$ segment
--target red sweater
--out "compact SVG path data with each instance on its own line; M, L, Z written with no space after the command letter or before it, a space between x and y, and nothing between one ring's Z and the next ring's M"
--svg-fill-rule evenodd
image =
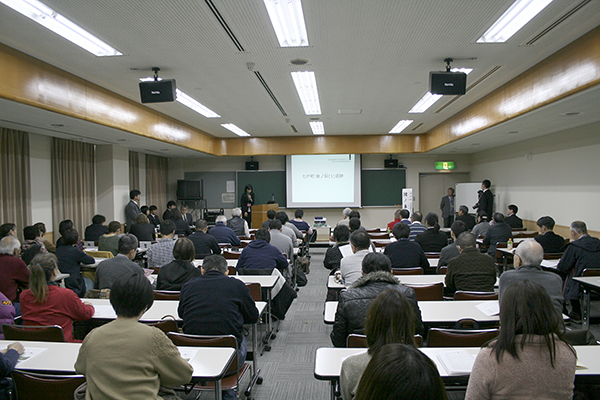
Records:
M65 338L67 342L76 342L73 336L73 319L78 321L90 319L94 314L94 307L90 305L84 305L81 300L72 290L52 285L49 285L48 300L43 303L35 302L35 298L30 289L24 290L20 297L22 317L24 325L33 326L39 326L60 325L64 332Z
M26 265L20 258L12 256L13 255L0 254L0 291L10 300L14 302L17 298L17 289L18 285L26 287L28 286L30 272Z

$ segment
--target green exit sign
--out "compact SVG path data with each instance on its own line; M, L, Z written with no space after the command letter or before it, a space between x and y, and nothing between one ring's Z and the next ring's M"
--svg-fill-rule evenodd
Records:
M454 170L455 168L455 162L451 161L437 161L439 162L435 162L435 169L438 170Z

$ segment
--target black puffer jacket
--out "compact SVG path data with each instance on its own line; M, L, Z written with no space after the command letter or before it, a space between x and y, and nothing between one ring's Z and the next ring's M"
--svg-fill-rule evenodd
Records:
M397 280L390 272L378 271L364 275L360 278L347 290L341 293L331 337L332 342L335 347L346 347L346 341L349 334L364 334L364 326L366 317L369 307L374 299L385 290L392 289L400 291L413 305L416 318L416 333L422 333L423 327L421 313L417 303L415 291L413 289L400 284Z

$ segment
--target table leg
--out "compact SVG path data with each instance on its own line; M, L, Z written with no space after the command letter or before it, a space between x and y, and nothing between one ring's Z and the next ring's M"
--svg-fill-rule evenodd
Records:
M261 384L263 379L259 376L260 370L257 365L258 365L257 360L258 356L257 351L257 337L258 333L257 330L257 326L258 322L253 324L252 325L252 340L253 362L252 360L253 368L253 373L251 381L246 389L245 394L246 398L251 398L251 392L255 384Z
M589 330L590 322L590 305L591 291L588 289L584 287L584 303L582 309L582 328L585 330Z
M220 379L216 381L215 382L215 399L218 400L222 400L222 383Z

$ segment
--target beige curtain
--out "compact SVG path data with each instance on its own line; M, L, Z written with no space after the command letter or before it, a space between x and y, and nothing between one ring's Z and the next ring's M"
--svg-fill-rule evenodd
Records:
M139 161L139 153L131 151L129 153L129 190L135 190L133 189L140 190L140 184Z
M83 239L84 228L90 224L95 212L95 149L94 145L57 138L53 138L51 163L52 191L53 224L56 238L59 237L58 229L60 221L67 219L72 220L75 228Z
M30 177L29 142L28 133L0 127L0 224L5 223L16 223L18 234L22 240L22 231L25 226L32 223L31 204Z
M163 157L148 155L146 155L146 195L148 206L152 205L156 205L161 212L166 209L166 204L168 200L168 159Z

